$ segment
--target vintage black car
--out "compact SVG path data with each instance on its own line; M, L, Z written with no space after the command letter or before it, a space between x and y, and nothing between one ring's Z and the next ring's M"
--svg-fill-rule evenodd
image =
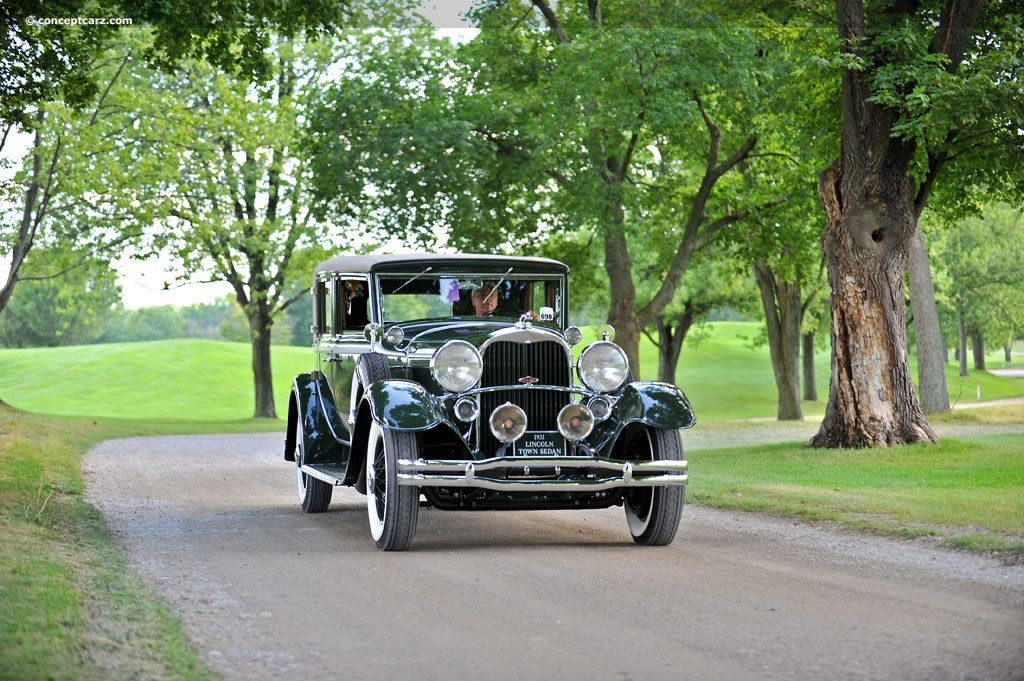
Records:
M483 255L417 255L342 255L316 266L312 285L314 370L295 378L288 411L285 459L296 463L298 495L302 510L313 514L327 510L334 486L351 486L366 495L371 535L381 550L408 549L416 530L421 493L425 504L443 510L589 509L623 505L630 533L639 545L667 545L676 535L684 502L687 468L678 430L694 425L694 414L683 392L673 385L631 380L626 354L610 340L610 329L573 355L584 334L568 322L568 267L554 260Z

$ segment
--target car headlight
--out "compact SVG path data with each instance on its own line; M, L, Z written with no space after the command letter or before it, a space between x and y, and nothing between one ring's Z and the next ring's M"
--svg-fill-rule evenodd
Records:
M580 379L587 388L599 392L612 392L618 389L627 379L629 367L627 358L624 351L618 346L611 342L601 341L588 346L580 355L577 366L577 371Z
M447 342L435 352L430 362L430 369L433 377L446 391L458 393L471 389L479 382L482 372L482 359L476 348L468 342L457 340Z

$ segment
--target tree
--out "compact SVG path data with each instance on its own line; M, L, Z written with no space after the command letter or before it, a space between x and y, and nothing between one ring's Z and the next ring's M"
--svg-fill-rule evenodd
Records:
M845 67L842 73L843 128L840 155L819 177L819 191L829 221L821 237L831 288L832 381L825 418L812 447L861 447L937 440L918 402L909 370L905 331L904 276L911 241L917 225L912 165L919 148L912 124L926 118L927 103L918 101L939 83L949 83L974 46L973 27L981 9L981 0L945 2L937 14L918 4L889 3L873 6L869 14L861 0L837 0L837 22Z
M693 255L734 224L782 200L779 190L752 192L739 181L739 164L757 162L754 117L763 110L776 63L757 59L757 45L750 35L711 28L681 29L701 14L689 5L636 2L628 13L619 5L604 13L599 2L560 4L556 9L543 0L536 0L530 13L506 3L484 3L475 16L483 29L477 37L454 50L413 42L405 33L392 41L375 34L374 55L366 55L325 98L315 117L318 195L333 206L362 192L360 216L386 220L390 228L425 226L427 239L444 226L449 245L485 248L501 244L516 246L551 231L585 229L596 234L611 291L607 318L637 372L642 329L653 325L673 300ZM664 270L655 275L659 285L645 301L638 298L637 279L651 273L633 268L633 251L659 240L674 246ZM652 224L659 230L637 244L635 236ZM719 55L710 64L704 55Z
M139 98L140 113L162 123L150 127L132 142L135 147L147 147L161 160L147 188L145 217L157 228L150 231L154 249L172 252L182 264L186 276L199 273L230 284L248 322L255 392L254 417L276 419L271 370L271 328L279 315L306 292L307 284L295 285L296 270L307 274L328 243L327 224L312 218L306 187L310 180L308 165L297 144L302 127L303 108L310 94L323 89L332 55L327 44L280 41L274 46L273 82L257 84L227 76L202 62L188 62L175 74L151 74L151 99Z
M172 5L156 0L130 3L71 0L53 3L31 0L0 6L5 43L0 59L0 151L15 127L37 132L44 120L46 106L58 105L74 111L92 103L101 91L104 99L115 80L105 80L93 60L100 58L108 38L125 37L126 31L117 32L112 19L128 17L148 22L156 38L148 57L165 68L173 68L182 58L202 54L221 67L256 79L268 72L267 37L277 30L290 37L302 33L325 34L349 17L346 3L330 0L296 3L253 1L238 3L177 2ZM6 218L0 236L12 255L6 279L0 291L1 314L19 280L19 271L28 253L44 235L48 202L54 190L53 173L61 154L60 143L50 150L51 157L44 156L38 134L29 161L33 171L25 182L21 223L12 229ZM106 238L90 235L87 223L78 223L75 237L82 241L98 241ZM81 22L81 18L101 17L105 22ZM401 10L385 5L382 16ZM142 160L133 156L127 168Z
M23 283L0 318L0 345L8 347L50 347L82 344L94 341L102 334L105 322L111 315L120 299L120 289L116 281L116 275L104 260L92 258L65 248L37 249L25 267L26 274L21 277ZM70 262L76 264L61 277L33 276L34 271L47 272L58 262ZM36 266L41 263L41 269L36 271Z
M737 274L737 263L723 254L707 252L695 257L681 283L676 297L655 322L653 334L646 328L645 333L658 350L658 380L669 383L675 383L679 359L684 345L692 329L701 327L713 310L734 307L746 307L750 302L752 291ZM641 283L641 295L645 294Z
M88 104L99 90L92 68L94 59L103 49L107 41L117 29L113 24L73 23L78 19L90 16L115 16L121 14L112 3L67 0L57 3L45 3L41 0L28 0L0 5L0 22L4 35L3 48L0 52L0 127L3 131L2 150L12 128L30 131L36 126L35 113L44 102L59 102L71 107Z
M54 3L43 0L23 0L0 5L0 22L5 40L0 55L0 126L5 140L12 125L28 131L34 128L34 113L45 103L59 102L72 108L89 104L104 85L93 70L94 60L100 56L121 25L152 28L154 38L148 53L151 62L170 69L187 58L205 58L223 70L259 79L270 70L266 52L272 34L322 36L344 23L357 23L361 18L349 12L349 3L336 0L308 0L286 4L269 0L217 3L190 1L167 3L160 0L63 0Z
M1021 312L1020 293L1024 288L1024 218L1004 204L986 207L983 218L967 219L942 237L939 262L946 272L946 293L954 309L957 322L960 370L960 376L967 376L967 343L972 342L975 369L984 369L984 347L986 337L997 344L1004 344L1024 329L1024 316Z
M112 207L117 190L107 181L112 168L117 167L112 150L117 145L105 120L106 115L123 104L117 98L124 88L119 82L124 74L126 45L122 43L112 46L87 77L90 83L103 83L102 91L87 105L77 101L73 107L59 102L42 103L33 115L33 142L20 172L3 185L3 214L0 223L0 239L7 248L6 274L0 290L0 314L4 310L18 282L24 279L22 269L34 248L59 248L77 254L78 260L63 258L50 261L48 268L39 262L31 278L58 277L90 260L109 259L111 254L138 235L134 226L123 222ZM76 158L85 161L76 164L71 161Z

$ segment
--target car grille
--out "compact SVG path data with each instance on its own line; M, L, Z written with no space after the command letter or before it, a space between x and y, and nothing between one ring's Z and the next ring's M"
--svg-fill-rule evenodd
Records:
M520 379L536 379L536 385L571 386L571 368L565 346L553 341L536 341L529 343L498 341L487 347L483 356L483 372L480 387L518 386L527 384ZM546 431L557 431L557 414L570 400L569 394L538 388L523 390L502 390L482 393L480 400L480 449L484 456L494 455L500 443L490 432L488 422L490 415L495 408L508 402L518 405L527 415L529 432Z

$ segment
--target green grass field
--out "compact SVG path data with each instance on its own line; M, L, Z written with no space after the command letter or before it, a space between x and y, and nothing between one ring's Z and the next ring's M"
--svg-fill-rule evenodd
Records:
M159 679L203 680L219 678L189 641L180 621L140 578L115 541L98 510L85 501L81 461L87 448L100 440L134 435L282 430L282 420L252 419L253 393L248 345L213 341L177 340L50 349L0 350L0 397L12 406L0 405L0 681ZM691 450L688 501L709 506L829 521L865 531L913 538L925 536L958 548L1000 552L1012 561L1024 558L1024 434L948 438L939 445L917 445L875 450L823 451L808 449L803 443ZM764 425L749 419L772 419L777 401L767 348L751 348L747 338L757 334L754 324L718 323L700 348L685 348L677 379L695 406L699 429L712 433ZM952 401L982 400L1024 396L1024 380L976 372L962 380L947 366ZM275 347L273 361L277 413L282 417L292 376L311 369L313 353L307 348ZM1024 424L1024 403L1015 405L953 411L936 419L953 424ZM803 404L807 416L821 415L827 394L828 354L816 357L821 402ZM645 378L655 378L656 350L647 343L642 350ZM991 366L1001 366L1002 356L992 355ZM685 520L677 542L686 542Z
M205 340L177 339L139 343L121 343L55 348L0 350L0 398L11 405L34 413L91 418L126 418L144 420L182 420L215 421L244 419L253 415L253 384L249 344ZM274 346L272 352L275 398L278 411L284 410L293 377L314 367L311 349L286 346Z
M185 339L142 343L108 344L58 348L0 350L0 398L13 406L33 413L90 418L217 421L245 419L253 414L253 393L248 344ZM771 418L777 414L777 396L767 347L752 348L750 339L757 335L759 326L755 323L721 322L712 325L708 339L697 348L684 347L676 379L691 401L699 419ZM946 365L951 401L965 403L977 402L977 387L981 386L981 401L1024 395L1024 379L1005 378L974 370L966 379L958 377L955 365ZM278 416L284 411L293 376L313 368L313 355L309 348L274 346L272 360ZM804 415L822 415L828 392L829 358L827 350L816 354L816 373L819 402L804 402ZM641 349L642 375L647 380L657 378L657 349L645 339ZM1002 358L993 355L992 363L999 367Z

